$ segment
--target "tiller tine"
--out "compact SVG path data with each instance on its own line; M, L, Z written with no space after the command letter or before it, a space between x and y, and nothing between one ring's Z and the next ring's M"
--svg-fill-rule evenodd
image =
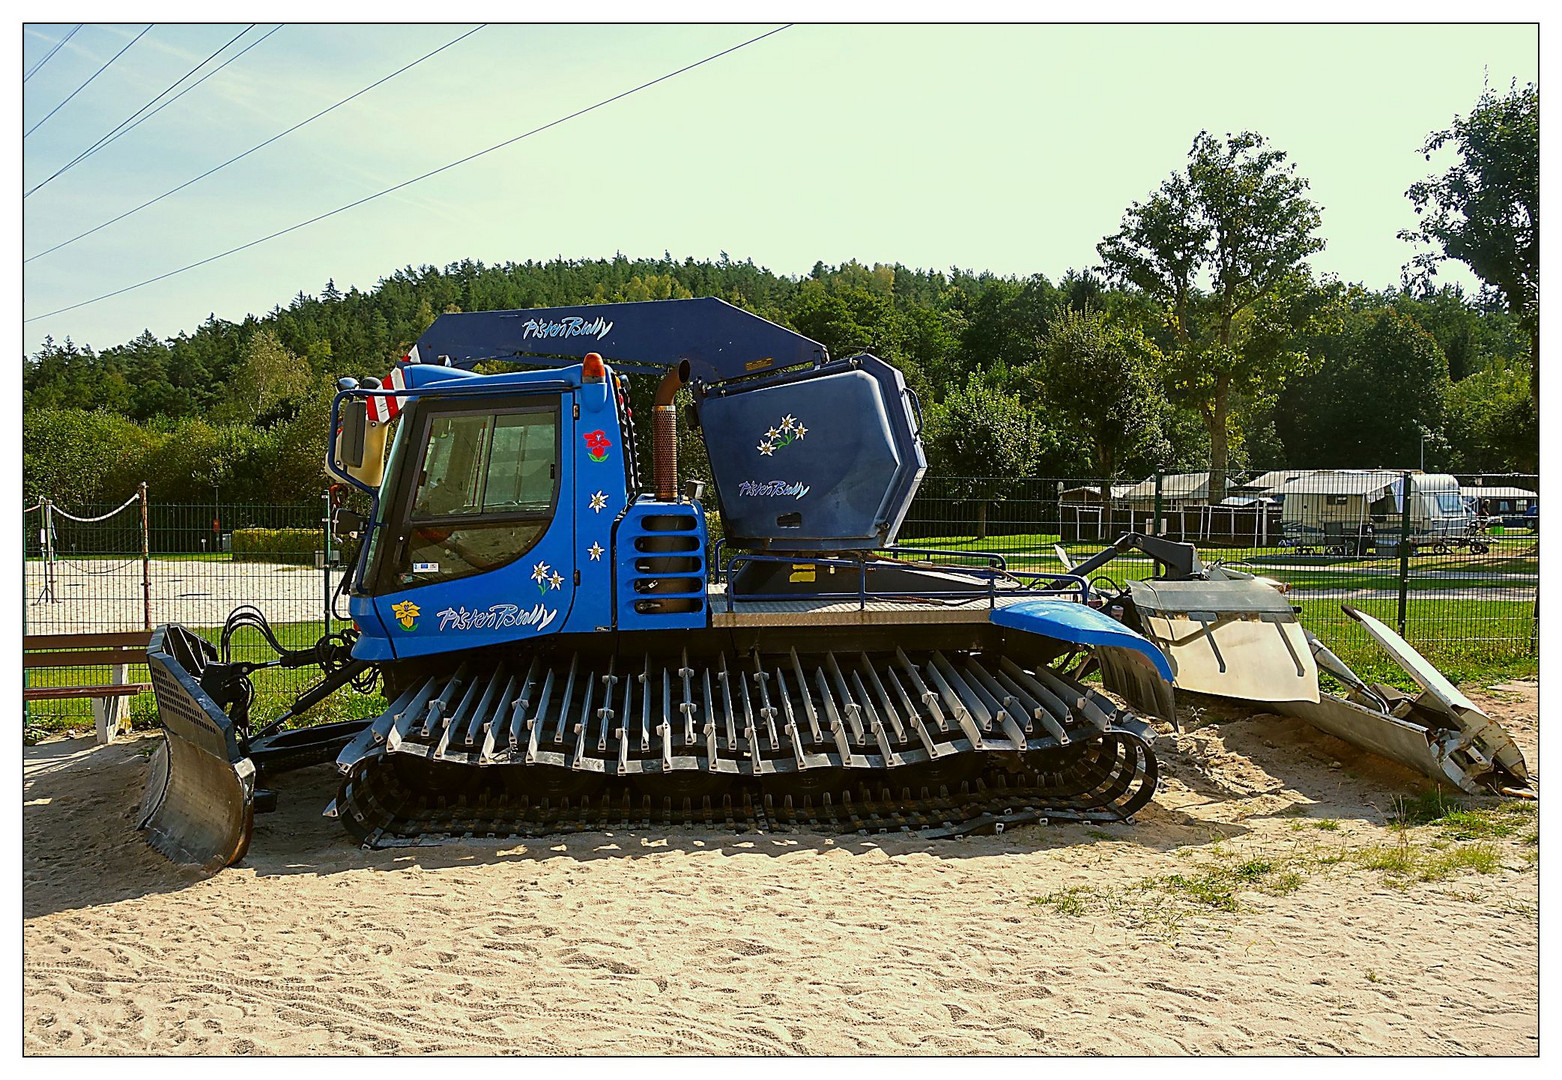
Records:
M197 682L202 669L217 658L213 646L176 623L157 628L148 647L148 664L165 739L152 759L139 825L154 848L175 862L198 865L213 871L242 859L248 849L253 829L255 766L243 750L233 722Z

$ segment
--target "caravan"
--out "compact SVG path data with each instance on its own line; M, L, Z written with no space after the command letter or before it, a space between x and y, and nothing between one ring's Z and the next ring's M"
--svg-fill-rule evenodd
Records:
M1295 477L1273 493L1283 498L1282 529L1293 546L1322 547L1327 553L1364 555L1375 545L1380 551L1397 550L1406 509L1401 490L1407 474L1385 470L1332 470ZM1457 480L1451 475L1410 472L1409 479L1409 532L1412 545L1432 545L1443 548L1465 542L1476 520L1460 492Z

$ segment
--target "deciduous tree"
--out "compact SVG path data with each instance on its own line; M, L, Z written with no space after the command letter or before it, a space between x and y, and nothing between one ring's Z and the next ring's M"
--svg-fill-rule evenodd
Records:
M1087 309L1083 311L1065 310L1055 319L1041 342L1038 360L1026 370L1022 386L1027 397L1044 405L1049 419L1064 436L1071 436L1089 448L1093 476L1103 479L1103 506L1110 500L1109 480L1116 478L1127 456L1148 451L1147 456L1160 461L1169 449L1161 432L1161 418L1168 405L1156 382L1154 368L1156 349L1137 331L1112 322L1104 312Z
M977 503L977 539L986 539L988 505L1003 499L1014 486L1013 478L1026 475L1047 447L1049 433L1038 417L1015 396L987 383L979 373L972 374L964 386L948 394L944 401L930 410L927 439L932 470L953 480L956 497Z
M1275 391L1288 376L1307 366L1306 352L1280 347L1287 328L1277 324L1291 305L1262 303L1307 272L1307 259L1325 244L1315 233L1320 223L1320 208L1305 196L1309 182L1261 135L1248 131L1220 140L1203 131L1194 139L1186 170L1172 175L1143 203L1134 202L1125 213L1120 231L1104 239L1097 248L1107 274L1116 282L1138 287L1163 303L1172 344L1164 354L1173 399L1198 411L1210 435L1210 501L1223 499L1233 407L1241 395Z
M1417 254L1406 268L1406 278L1428 285L1439 264L1450 259L1465 263L1480 279L1500 292L1512 313L1520 317L1530 338L1530 393L1538 405L1539 314L1538 297L1539 217L1539 145L1538 90L1532 83L1520 89L1516 83L1504 97L1487 87L1468 117L1455 117L1449 128L1430 133L1420 150L1427 159L1449 146L1460 159L1443 173L1413 184L1406 193L1420 218L1417 228L1400 231L1400 238L1434 248Z

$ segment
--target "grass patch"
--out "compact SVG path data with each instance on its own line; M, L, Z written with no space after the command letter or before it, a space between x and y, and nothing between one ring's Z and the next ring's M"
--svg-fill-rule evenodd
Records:
M1188 876L1178 874L1148 880L1140 885L1146 889L1165 889L1199 906L1221 911L1234 912L1238 910L1238 903L1232 890L1230 875L1217 871Z
M1363 868L1379 872L1387 885L1403 889L1416 882L1436 882L1465 871L1486 874L1495 873L1500 867L1500 854L1495 845L1486 842L1447 847L1440 850L1429 845L1425 848L1412 844L1410 835L1404 834L1396 845L1377 845L1351 851L1349 857Z
M1031 904L1037 906L1050 906L1059 914L1075 917L1083 916L1087 911L1091 894L1088 889L1080 887L1069 887L1069 888L1031 899Z
M1313 823L1317 830L1329 832L1338 831L1340 826L1338 821L1331 819L1321 819Z
M1297 871L1286 871L1275 876L1269 884L1269 891L1274 895L1287 895L1298 890L1304 879L1301 873Z
M1467 841L1430 830L1417 833L1408 827L1399 830L1396 842L1356 847L1318 842L1297 843L1289 851L1258 856L1238 854L1216 840L1201 849L1183 848L1176 855L1187 864L1177 873L1149 876L1130 883L1072 886L1033 898L1030 903L1070 918L1109 917L1152 938L1172 942L1189 924L1214 919L1216 928L1229 927L1231 917L1240 914L1254 893L1278 898L1298 892L1313 874L1325 874L1332 867L1377 873L1385 884L1400 889L1472 875L1493 875L1501 869L1504 849L1491 839ZM1421 824L1460 830L1468 828L1461 810L1429 797L1405 800L1405 814L1429 819ZM1476 903L1498 904L1483 891L1446 893ZM1538 860L1538 841L1522 853L1531 866ZM1338 827L1338 823L1326 818L1314 824ZM1509 807L1492 811L1514 813Z
M1231 913L1240 910L1239 891L1256 891L1277 895L1293 892L1300 887L1302 876L1296 869L1281 866L1269 859L1251 859L1239 862L1229 862L1217 855L1217 859L1190 873L1158 876L1142 880L1137 886L1142 892L1160 891L1171 895L1197 908Z
M1443 838L1459 841L1504 839L1516 836L1525 825L1533 822L1537 812L1535 803L1527 800L1506 800L1490 804L1473 804L1466 800L1451 797L1435 789L1417 796L1396 800L1389 826L1402 830L1424 826L1435 826ZM1538 825L1531 828L1538 845Z

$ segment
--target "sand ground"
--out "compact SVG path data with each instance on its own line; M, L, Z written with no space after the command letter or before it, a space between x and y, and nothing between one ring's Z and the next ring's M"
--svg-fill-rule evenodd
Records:
M1132 826L1028 826L994 837L935 842L889 837L683 833L587 835L556 842L362 851L319 812L335 789L327 766L278 778L282 809L260 818L248 858L211 878L181 871L148 849L133 828L152 735L98 748L87 739L57 739L27 750L24 783L24 1048L30 1054L522 1053L527 1054L977 1054L1100 1053L1535 1054L1538 1048L1538 847L1515 836L1486 841L1492 862L1429 881L1394 879L1357 856L1407 843L1434 856L1461 847L1432 825L1406 833L1388 828L1394 798L1424 790L1427 782L1289 719L1187 717L1184 733L1161 738L1162 792ZM1535 766L1536 685L1516 682L1472 694L1506 724ZM1227 900L1186 886L1237 881Z

